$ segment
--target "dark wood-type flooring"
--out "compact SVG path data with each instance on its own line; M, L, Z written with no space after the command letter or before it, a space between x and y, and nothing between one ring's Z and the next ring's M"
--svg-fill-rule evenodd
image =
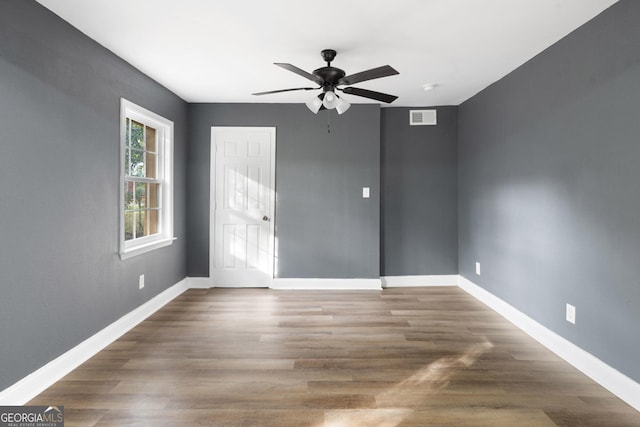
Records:
M66 426L291 426L330 427L365 426L383 427L418 426L640 426L640 414L482 304L456 287L387 289L383 291L278 291L263 289L216 289L187 291L30 402L38 405L64 405Z

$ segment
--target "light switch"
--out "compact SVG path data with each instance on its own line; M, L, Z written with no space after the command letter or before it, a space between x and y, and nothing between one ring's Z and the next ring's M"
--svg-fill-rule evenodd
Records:
M363 187L362 192L362 198L367 199L365 198L370 198L370 188L368 187Z

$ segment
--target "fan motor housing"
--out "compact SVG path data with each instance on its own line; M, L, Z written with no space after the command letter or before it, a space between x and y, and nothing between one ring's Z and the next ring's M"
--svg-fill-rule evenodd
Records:
M327 66L319 68L313 71L313 74L317 76L322 79L325 83L324 87L330 86L331 88L337 85L341 78L345 77L345 72L341 69L334 67Z

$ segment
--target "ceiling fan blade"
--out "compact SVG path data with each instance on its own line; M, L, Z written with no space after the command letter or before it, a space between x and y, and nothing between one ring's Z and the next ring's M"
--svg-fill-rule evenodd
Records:
M365 81L399 74L399 72L392 67L388 65L384 65L379 67L357 73L344 77L339 80L338 85L350 85Z
M348 87L343 89L338 89L343 92L349 94L363 97L387 103L391 103L399 97L379 92L358 88L352 87Z
M322 79L299 68L291 64L285 63L275 63L273 64L295 73L312 81L322 86L325 83Z
M308 87L304 87L300 88L295 88L278 90L255 93L252 93L252 95L256 95L257 96L271 94L285 92L303 90L307 91L308 90L312 90L321 89L320 87L316 88Z

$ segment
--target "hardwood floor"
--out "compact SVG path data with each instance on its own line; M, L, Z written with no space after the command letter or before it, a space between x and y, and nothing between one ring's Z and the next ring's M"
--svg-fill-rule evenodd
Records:
M29 403L64 405L66 426L285 426L336 427L359 426L640 426L639 413L550 352L482 304L456 287L386 289L382 291L278 291L262 289L190 289Z

